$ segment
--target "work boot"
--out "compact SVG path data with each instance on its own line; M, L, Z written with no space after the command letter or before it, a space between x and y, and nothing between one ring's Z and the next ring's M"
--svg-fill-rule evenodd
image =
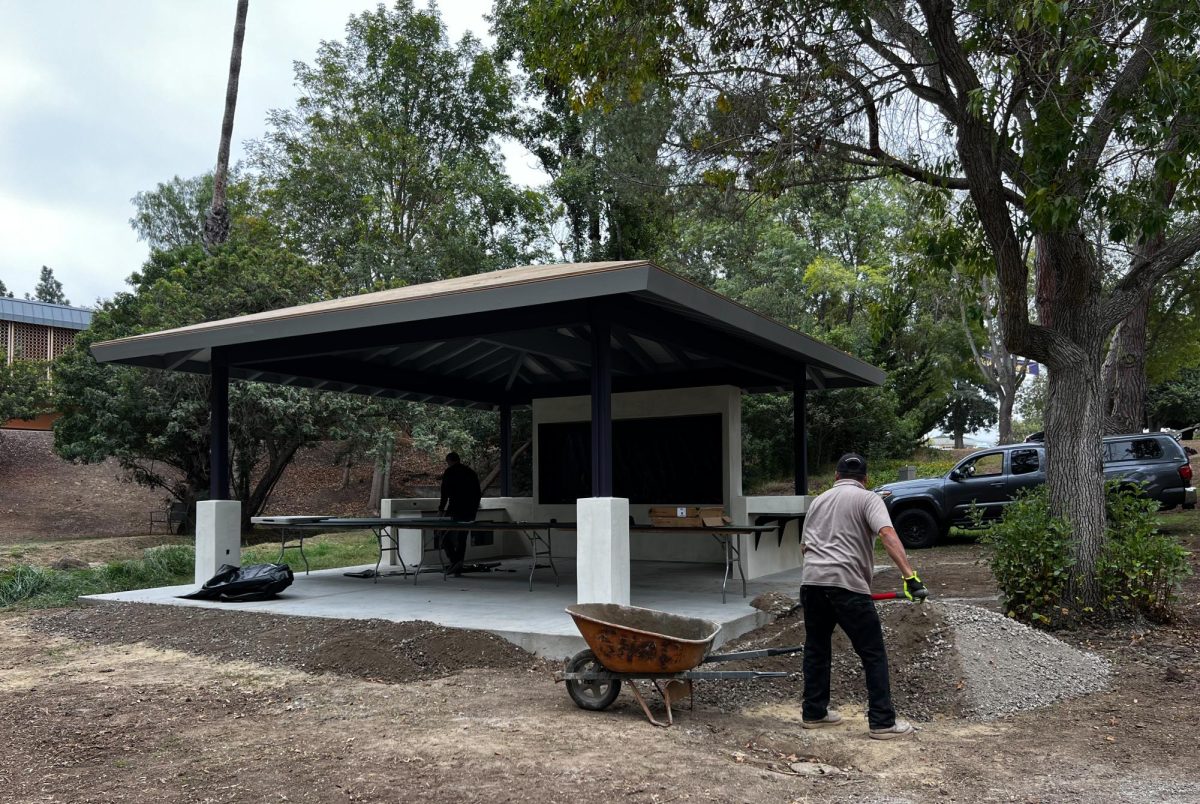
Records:
M816 720L808 720L802 719L802 727L805 729L816 729L839 725L843 720L841 714L829 709L824 717Z
M869 735L871 739L886 740L899 738L915 734L915 729L909 722L902 720L896 720L893 726L889 727L876 729L874 728L870 729Z

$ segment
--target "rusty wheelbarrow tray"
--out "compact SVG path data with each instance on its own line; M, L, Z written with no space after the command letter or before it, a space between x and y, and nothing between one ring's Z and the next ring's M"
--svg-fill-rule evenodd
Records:
M708 620L686 617L656 610L613 604L578 604L566 608L590 648L569 659L564 670L556 675L556 681L566 682L568 693L579 707L595 711L606 709L618 696L625 681L651 723L663 727L673 724L672 703L686 695L692 699L692 681L775 678L789 675L785 672L696 670L702 664L790 654L802 651L802 646L764 649L724 654L707 654L721 626ZM661 722L654 717L636 685L637 680L650 680L665 701L667 723Z

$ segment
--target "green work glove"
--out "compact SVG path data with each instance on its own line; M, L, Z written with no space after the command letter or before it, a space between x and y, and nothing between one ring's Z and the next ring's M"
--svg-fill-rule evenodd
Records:
M904 586L904 594L910 601L916 599L924 599L927 595L927 589L915 572L911 576L903 578Z

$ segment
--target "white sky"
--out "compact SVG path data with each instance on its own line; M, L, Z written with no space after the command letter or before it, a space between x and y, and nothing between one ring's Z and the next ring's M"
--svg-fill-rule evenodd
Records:
M141 265L149 252L128 226L134 195L172 177L197 175L215 166L236 0L0 0L0 279L19 297L33 290L42 264L52 267L71 303L89 306L126 288L124 279ZM312 62L319 41L342 38L348 17L377 5L369 0L250 0L235 124L232 162L243 157L243 142L263 135L268 109L290 107L294 101L293 61ZM469 29L486 42L490 0L443 0L439 5L452 42ZM537 184L543 179L524 150L512 142L505 149L510 174L520 183Z

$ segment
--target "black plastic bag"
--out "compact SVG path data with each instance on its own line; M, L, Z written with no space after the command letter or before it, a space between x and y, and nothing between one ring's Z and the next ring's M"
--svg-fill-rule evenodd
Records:
M291 585L294 577L291 568L285 564L258 564L240 568L230 565L222 565L215 576L208 580L198 591L178 597L189 599L208 599L232 602L266 600L276 597L279 592Z

